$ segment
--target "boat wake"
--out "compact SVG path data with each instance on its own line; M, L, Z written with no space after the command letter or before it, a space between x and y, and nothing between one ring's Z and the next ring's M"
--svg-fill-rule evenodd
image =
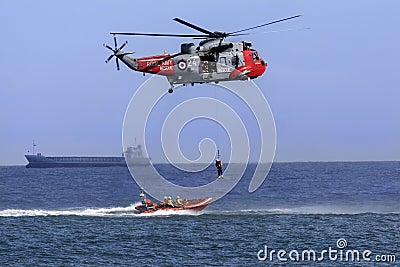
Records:
M211 207L202 211L184 210L159 210L153 213L145 213L139 214L135 213L135 206L141 204L138 202L125 207L85 208L72 208L56 210L34 209L30 209L26 210L22 209L12 209L0 210L0 217L36 217L59 216L71 216L94 217L149 217L188 216L211 215L211 216L222 215L232 216L237 215L255 216L260 215L334 215L352 215L372 213L373 214L400 214L400 210L398 209L391 210L375 207L354 208L335 206L321 206L323 205L283 208L257 209L249 209L227 210L215 208Z
M110 208L78 208L59 210L52 210L34 209L30 210L16 209L9 209L0 211L0 217L21 217L54 216L96 216L100 217L113 216L118 216L118 215L122 216L134 213L134 207L129 206L124 208L122 207Z
M391 210L374 207L366 208L367 207L359 208L352 208L336 206L306 206L302 207L282 208L260 209L252 209L230 210L220 211L222 210L207 210L206 214L236 215L297 215L295 214L302 215L346 215L369 214L400 214L400 210Z
M20 209L8 209L0 211L0 217L36 217L59 216L71 216L94 217L151 217L164 216L187 215L200 215L204 212L199 212L187 210L171 211L163 211L161 210L153 213L141 214L135 214L135 206L141 203L137 202L127 207L120 207L98 208L73 208L57 210L32 209L28 210Z

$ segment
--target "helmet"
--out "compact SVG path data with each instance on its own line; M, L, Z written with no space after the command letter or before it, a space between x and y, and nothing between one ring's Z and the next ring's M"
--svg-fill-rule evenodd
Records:
M181 196L177 196L178 200L180 197Z
M168 199L172 199L170 195L168 198Z

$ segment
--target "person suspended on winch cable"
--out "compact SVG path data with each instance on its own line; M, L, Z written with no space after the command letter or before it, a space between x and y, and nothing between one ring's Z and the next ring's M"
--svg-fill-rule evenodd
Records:
M218 172L218 178L222 178L223 177L222 166L222 161L220 159L219 154L219 150L218 153L218 159L217 157L216 162L215 164L217 168Z

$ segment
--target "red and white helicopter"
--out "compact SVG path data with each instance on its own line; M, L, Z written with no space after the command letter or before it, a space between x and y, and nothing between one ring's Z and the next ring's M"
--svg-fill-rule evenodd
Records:
M113 57L116 57L117 70L119 70L119 59L132 70L142 72L143 74L148 73L166 76L171 86L168 91L169 93L173 92L174 85L180 84L185 85L190 84L215 82L235 80L248 80L256 78L262 75L266 71L267 63L260 56L256 50L252 48L252 43L244 41L228 42L224 39L228 37L240 36L249 34L244 32L300 17L301 14L285 18L260 25L236 31L226 33L217 31L212 32L183 20L176 17L174 20L184 25L201 32L201 34L175 34L151 33L111 32L114 37L114 49L106 44L103 45L114 53L107 58L106 63L110 61ZM117 44L116 35L146 36L163 37L175 37L199 39L203 39L196 48L195 43L182 43L180 52L173 54L166 53L159 55L137 58L130 56L131 52L124 52L122 49L126 46L127 41L118 48Z

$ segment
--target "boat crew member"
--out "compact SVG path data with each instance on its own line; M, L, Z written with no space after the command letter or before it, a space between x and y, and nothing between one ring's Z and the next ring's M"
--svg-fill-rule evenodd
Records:
M216 159L216 163L215 164L217 168L218 172L218 178L222 178L223 177L222 166L222 162L219 157Z
M169 196L166 204L171 207L174 207L173 201L171 197Z
M144 206L146 206L146 196L144 191L142 190L140 194L140 196L142 200L143 201L141 201Z
M179 197L181 196L177 196L176 201L176 205L180 207L181 206L183 206L183 200Z

